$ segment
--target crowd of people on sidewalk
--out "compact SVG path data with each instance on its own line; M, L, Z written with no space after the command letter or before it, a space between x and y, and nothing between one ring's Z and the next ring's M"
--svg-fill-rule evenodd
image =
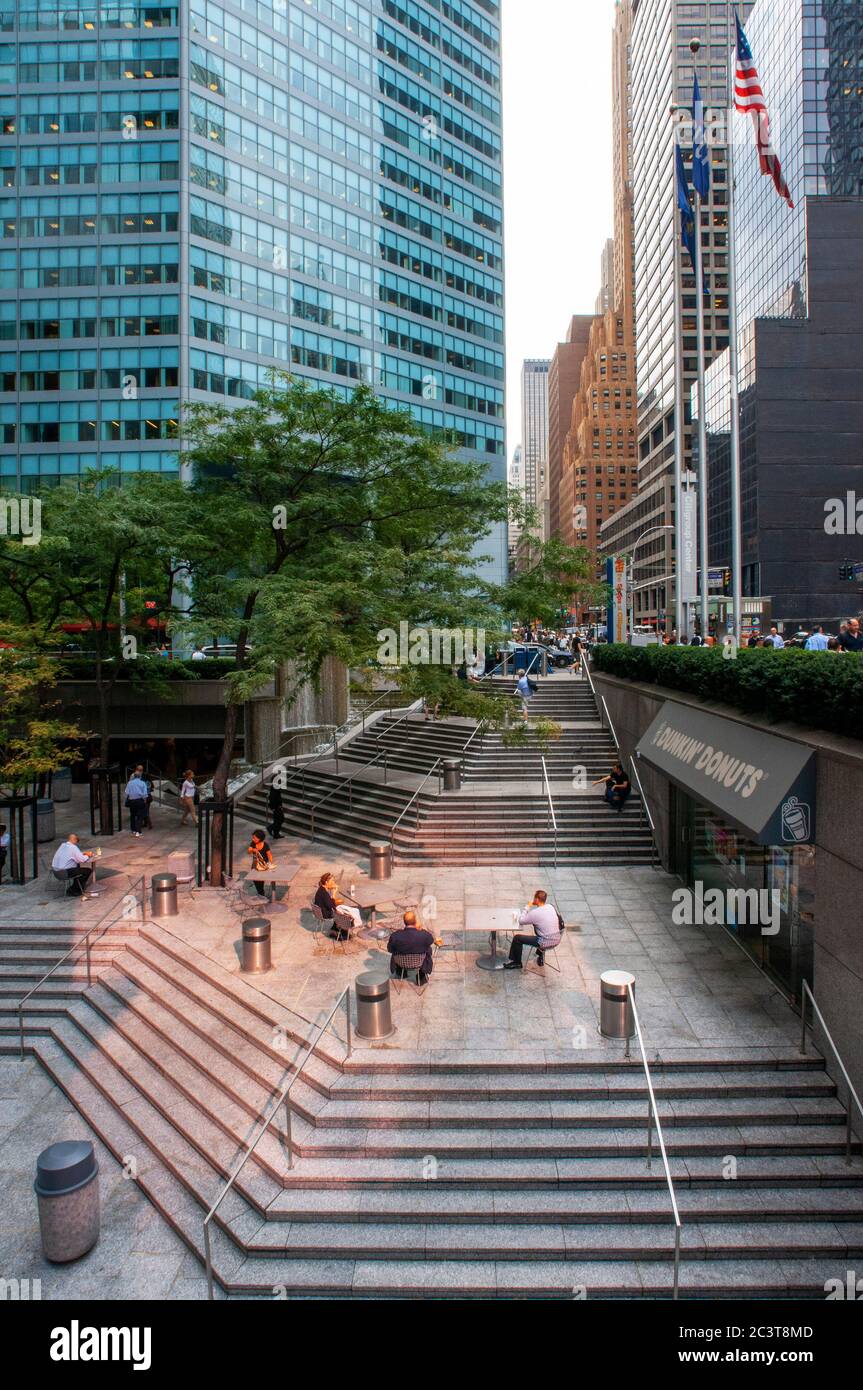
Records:
M748 649L771 648L775 650L802 649L809 651L825 651L837 654L863 652L863 634L859 618L851 618L840 624L836 634L826 634L823 624L811 624L785 636L774 623L765 634L756 628L746 636L743 643ZM678 636L676 629L661 636L662 644L668 646L714 647L722 644L723 639L711 634L705 637L697 633L691 637L684 635Z

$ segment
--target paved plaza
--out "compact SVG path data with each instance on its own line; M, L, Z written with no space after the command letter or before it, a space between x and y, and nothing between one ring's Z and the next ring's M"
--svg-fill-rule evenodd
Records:
M623 1045L602 1040L597 1032L600 974L611 967L633 971L649 1059L695 1051L730 1058L736 1049L764 1049L765 1058L795 1050L799 1024L781 996L721 929L678 927L671 921L671 895L678 881L649 868L546 871L509 864L496 868L411 870L426 922L445 942L429 987L421 994L407 984L392 998L396 1035L379 1047L405 1054L527 1057L578 1050L585 1057L618 1056ZM205 1292L200 1266L97 1139L103 1197L103 1235L95 1251L66 1271L41 1259L32 1186L35 1155L51 1141L87 1135L88 1127L35 1060L0 1059L0 1162L6 1194L0 1215L0 1265L9 1277L42 1279L42 1297L117 1298L197 1298ZM233 975L240 972L241 920L263 912L273 922L273 970L245 982L313 1025L326 1015L343 989L365 970L387 971L389 958L378 949L316 954L309 904L322 871L331 870L344 890L368 876L343 850L276 841L276 858L298 858L301 865L286 902L264 905L252 890L180 889L180 914L159 924ZM175 813L154 807L154 830L136 841L125 832L106 845L97 898L71 901L43 878L21 890L4 884L0 892L0 923L90 923L119 906L133 881L163 869L170 850L193 845L192 830L180 828ZM470 937L465 951L461 932L466 908L474 906L522 907L539 887L547 888L569 928L557 953L560 970L487 973L477 968L476 957L487 949L485 939ZM58 835L80 827L82 844L85 804L77 788L71 805L58 808ZM237 860L242 865L246 824L237 821ZM42 861L49 862L54 844L43 846Z

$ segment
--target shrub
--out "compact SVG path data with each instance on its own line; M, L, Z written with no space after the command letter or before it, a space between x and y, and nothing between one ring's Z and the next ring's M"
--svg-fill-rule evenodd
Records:
M689 693L703 701L725 704L776 723L791 722L856 738L863 734L863 654L812 652L796 649L741 649L734 660L726 659L722 649L655 646L639 648L616 644L595 646L593 653L594 668L606 674Z

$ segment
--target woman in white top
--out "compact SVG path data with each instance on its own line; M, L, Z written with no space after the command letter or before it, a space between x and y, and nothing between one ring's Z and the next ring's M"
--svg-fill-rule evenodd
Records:
M194 779L194 773L190 770L186 770L180 792L180 802L183 809L181 821L181 826L186 824L189 816L191 816L193 824L197 826L198 820L194 797L196 789Z

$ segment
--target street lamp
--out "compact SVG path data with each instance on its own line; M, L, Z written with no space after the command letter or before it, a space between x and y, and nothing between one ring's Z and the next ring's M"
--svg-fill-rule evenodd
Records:
M655 533L670 531L677 529L672 525L657 525L647 529L638 537L634 545L630 559L630 581L629 585L630 597L630 611L631 615L629 625L630 641L632 635L634 612L634 585L635 559L638 549L642 542Z

